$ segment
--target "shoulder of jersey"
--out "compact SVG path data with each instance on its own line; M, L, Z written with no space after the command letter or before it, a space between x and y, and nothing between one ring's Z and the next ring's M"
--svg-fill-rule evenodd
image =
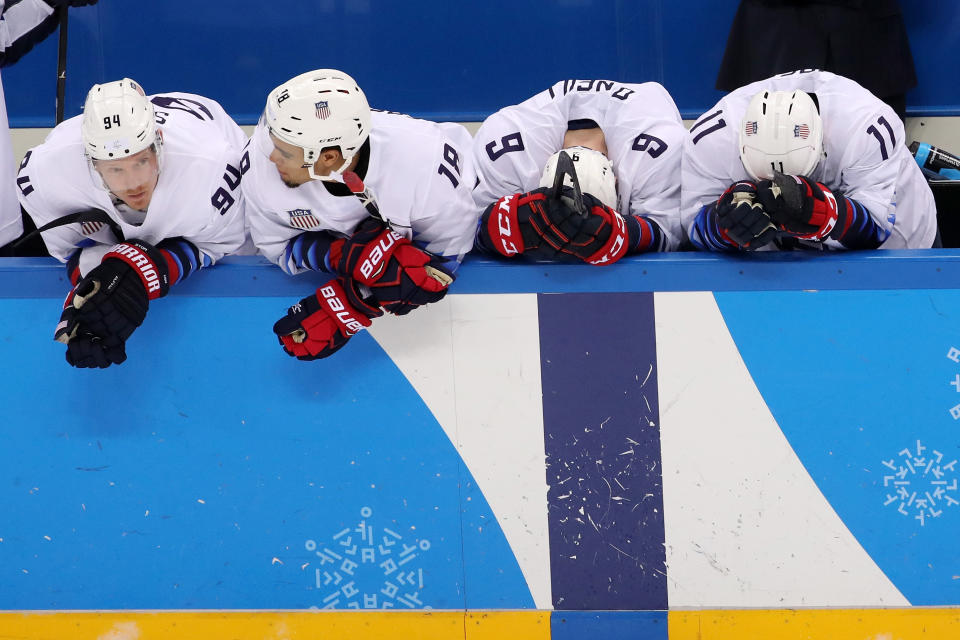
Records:
M373 111L371 123L371 144L389 145L389 155L393 157L401 154L412 159L428 155L432 159L436 149L448 136L445 130L438 123L395 113ZM379 149L376 153L383 153Z
M164 154L187 156L198 159L206 159L219 165L224 159L236 162L245 136L236 124L216 101L194 94L171 92L151 96L151 100L158 97L197 101L196 114L186 110L173 108L165 109L167 122L159 125L164 134Z

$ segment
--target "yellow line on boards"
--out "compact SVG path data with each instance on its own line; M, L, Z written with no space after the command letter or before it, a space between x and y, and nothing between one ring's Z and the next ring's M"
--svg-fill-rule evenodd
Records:
M0 640L175 640L179 639L228 640L393 640L400 638L428 640L550 640L550 611L198 611L0 612Z
M915 608L760 610L726 610L672 611L668 613L669 640L946 640L960 637L960 608Z

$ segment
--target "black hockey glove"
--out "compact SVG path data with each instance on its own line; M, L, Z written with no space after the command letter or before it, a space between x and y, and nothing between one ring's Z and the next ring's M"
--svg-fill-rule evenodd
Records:
M125 359L123 344L143 321L147 312L150 300L165 295L169 288L167 262L162 252L145 242L133 240L116 245L105 254L100 264L79 281L67 299L54 338L68 345L68 363L71 359L69 345L76 338L89 338L114 355L110 362L118 364ZM72 357L79 362L87 361L88 349L78 346L83 351ZM117 361L122 353L124 358Z
M757 198L757 185L749 181L740 181L730 186L718 199L715 210L717 223L723 237L743 250L755 250L773 241L777 234L777 227L772 223L769 215Z
M615 263L627 253L629 235L626 223L622 216L589 193L582 193L583 215L573 205L573 188L563 187L562 196L557 203L555 194L548 194L554 201L544 207L545 219L542 228L540 219L534 218L530 222L544 241L564 254L592 265L603 265Z

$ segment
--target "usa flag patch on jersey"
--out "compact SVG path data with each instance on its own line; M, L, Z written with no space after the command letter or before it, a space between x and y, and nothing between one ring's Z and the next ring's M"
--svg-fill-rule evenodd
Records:
M323 120L327 119L330 114L328 103L328 101L322 101L315 103L317 117Z
M810 133L808 125L804 124L794 125L794 137L798 137L803 139L807 139Z
M758 125L757 121L749 121L745 123L745 134L748 136L752 135L756 135L758 130Z
M296 209L287 212L290 218L290 224L295 227L303 229L309 229L320 226L320 222L312 213L309 209Z
M104 223L95 221L85 221L81 223L81 231L84 236L91 236L100 230L104 225Z

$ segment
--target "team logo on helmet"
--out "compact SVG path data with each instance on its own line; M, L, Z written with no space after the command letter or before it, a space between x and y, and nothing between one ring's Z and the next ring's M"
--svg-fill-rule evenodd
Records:
M810 132L809 126L806 124L794 125L794 137L798 137L806 140L809 136Z
M319 226L320 224L319 220L315 217L309 209L296 209L286 212L289 214L290 224L294 227L304 229L310 229Z
M746 136L756 135L758 130L758 123L755 121L749 121L745 123L745 127L744 131Z
M328 101L320 101L315 104L317 117L322 120L326 120L330 116L330 112L328 104Z

